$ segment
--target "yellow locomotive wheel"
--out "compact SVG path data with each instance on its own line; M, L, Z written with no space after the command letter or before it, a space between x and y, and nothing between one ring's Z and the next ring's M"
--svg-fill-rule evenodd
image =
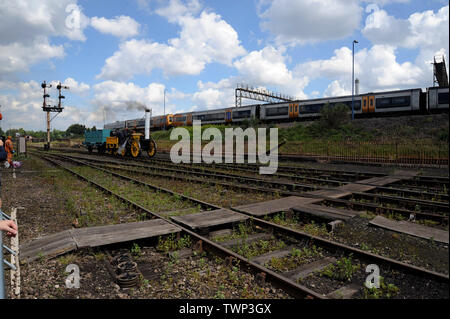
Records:
M130 147L131 156L134 157L138 157L140 152L139 144L138 141L134 140L131 143L131 149Z
M156 153L156 145L154 141L152 139L149 144L149 148L147 152L147 153L149 157L153 157Z

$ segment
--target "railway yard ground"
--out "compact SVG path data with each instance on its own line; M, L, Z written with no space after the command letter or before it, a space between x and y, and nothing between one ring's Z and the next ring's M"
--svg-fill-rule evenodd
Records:
M407 167L304 161L280 162L276 175L259 176L256 165L196 164L173 164L165 154L135 160L89 154L83 149L55 148L48 153L39 148L30 148L21 169L1 169L3 209L6 213L15 210L20 231L20 281L9 282L10 271L6 272L7 291L11 298L84 298L219 299L280 299L301 298L368 299L449 299L448 207L448 167ZM66 287L68 265L79 266L80 289L71 289ZM378 288L368 288L364 284L374 264L380 273Z

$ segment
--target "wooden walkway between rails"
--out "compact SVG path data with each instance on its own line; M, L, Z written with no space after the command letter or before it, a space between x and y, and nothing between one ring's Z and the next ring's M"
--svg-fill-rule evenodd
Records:
M180 228L160 219L155 219L147 221L131 223L75 229L66 230L58 233L42 237L26 244L20 246L20 258L21 262L30 262L43 256L48 257L54 257L77 249L89 247L95 247L153 237L180 232Z
M316 204L320 203L324 199L298 196L288 196L280 199L244 205L233 207L234 210L247 214L258 217L293 209L294 210L329 219L347 219L360 214L355 211L338 209L329 207L324 207ZM355 192L367 192L375 189L378 187L385 186L403 180L411 178L416 175L414 172L401 172L402 175L392 175L372 178L348 184L332 189L326 189L308 192L305 194L327 197L337 199L349 196Z
M201 212L182 216L172 216L171 219L180 224L186 227L190 228L194 230L201 229L206 229L210 227L244 221L249 218L247 216L237 213L227 209L217 209L219 210L205 211Z
M399 221L391 220L381 216L376 216L370 223L371 225L379 227L393 231L413 236L430 240L432 239L435 241L444 243L449 244L449 232L444 230L434 228L406 221Z

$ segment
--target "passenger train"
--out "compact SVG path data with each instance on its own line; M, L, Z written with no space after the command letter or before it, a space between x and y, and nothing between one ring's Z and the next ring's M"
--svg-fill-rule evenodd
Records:
M302 120L318 118L322 107L327 104L332 107L340 103L347 105L351 114L352 96L342 96L324 98L267 104L261 104L202 111L171 114L151 118L151 129L158 129L192 125L194 120L201 120L202 124L224 124L239 123L253 119L258 119L264 122L276 122ZM399 114L424 114L437 112L449 109L449 87L429 87L424 93L421 88L361 94L353 96L354 113L356 117L364 117ZM125 128L139 130L143 128L145 124L144 118L134 120L120 121L105 125L104 129L114 129Z

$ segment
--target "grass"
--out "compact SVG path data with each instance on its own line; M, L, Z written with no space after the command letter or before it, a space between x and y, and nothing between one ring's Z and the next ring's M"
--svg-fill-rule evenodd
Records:
M32 157L27 160L27 164L41 171L39 175L43 183L50 185L56 195L62 199L62 203L61 210L58 217L66 219L68 224L77 219L79 227L87 227L110 224L117 224L125 221L128 222L138 221L139 219L135 211L114 196L108 195L104 193L97 188L89 185L67 172L62 170L49 170L42 160Z
M156 212L181 210L188 208L199 208L191 203L182 199L181 197L161 192L148 187L131 182L124 181L111 175L93 169L88 167L75 167L74 170L89 178L91 178L103 186L124 197L147 208L152 211Z
M378 299L382 298L387 299L391 298L395 296L399 293L399 289L396 285L388 283L386 283L384 277L379 276L380 282L380 286L379 288L373 287L375 288L368 288L364 286L363 293L364 291L364 298L367 299Z
M286 213L282 212L274 215L273 217L265 216L264 220L280 225L303 231L311 235L316 236L327 238L330 238L330 234L326 228L326 224L324 223L317 224L313 220L306 224L302 223L297 215L293 214L291 218L288 218Z
M353 264L352 260L350 255L350 257L343 257L339 259L333 264L326 267L320 272L320 275L333 279L343 281L350 281L355 273L360 269L361 265L359 264Z
M164 237L159 237L157 248L160 251L166 252L178 250L190 247L192 244L190 236L186 235L178 239L176 238L175 234L171 234L171 235Z
M436 127L418 130L415 124L405 124L391 125L390 129L371 128L361 124L344 121L335 125L320 121L315 121L308 124L303 123L287 128L278 128L279 141L285 140L286 144L280 148L280 153L290 154L336 156L346 156L394 159L411 157L420 158L448 158L449 154L448 141L448 123L441 123ZM158 141L158 147L168 150L178 141L169 141L172 130L153 132L152 137ZM231 127L223 125L203 125L202 130L212 127L219 129L223 137L225 129ZM189 132L192 137L192 127L185 127ZM244 130L248 125L243 125ZM205 140L204 145L209 142Z
M265 265L272 269L279 272L284 272L292 270L303 264L309 263L323 256L323 252L321 248L314 245L311 247L304 247L300 249L296 248L293 248L289 256L278 258L273 258Z
M269 240L262 240L255 242L249 244L244 242L233 248L233 252L234 251L242 256L249 259L269 252L282 249L286 247L286 244L280 240L271 239Z
M248 221L250 222L240 223L238 226L237 230L232 233L233 234L226 235L216 236L212 238L213 241L220 242L224 242L229 241L235 239L241 239L245 240L248 236L256 233L256 230L254 229L252 221Z

